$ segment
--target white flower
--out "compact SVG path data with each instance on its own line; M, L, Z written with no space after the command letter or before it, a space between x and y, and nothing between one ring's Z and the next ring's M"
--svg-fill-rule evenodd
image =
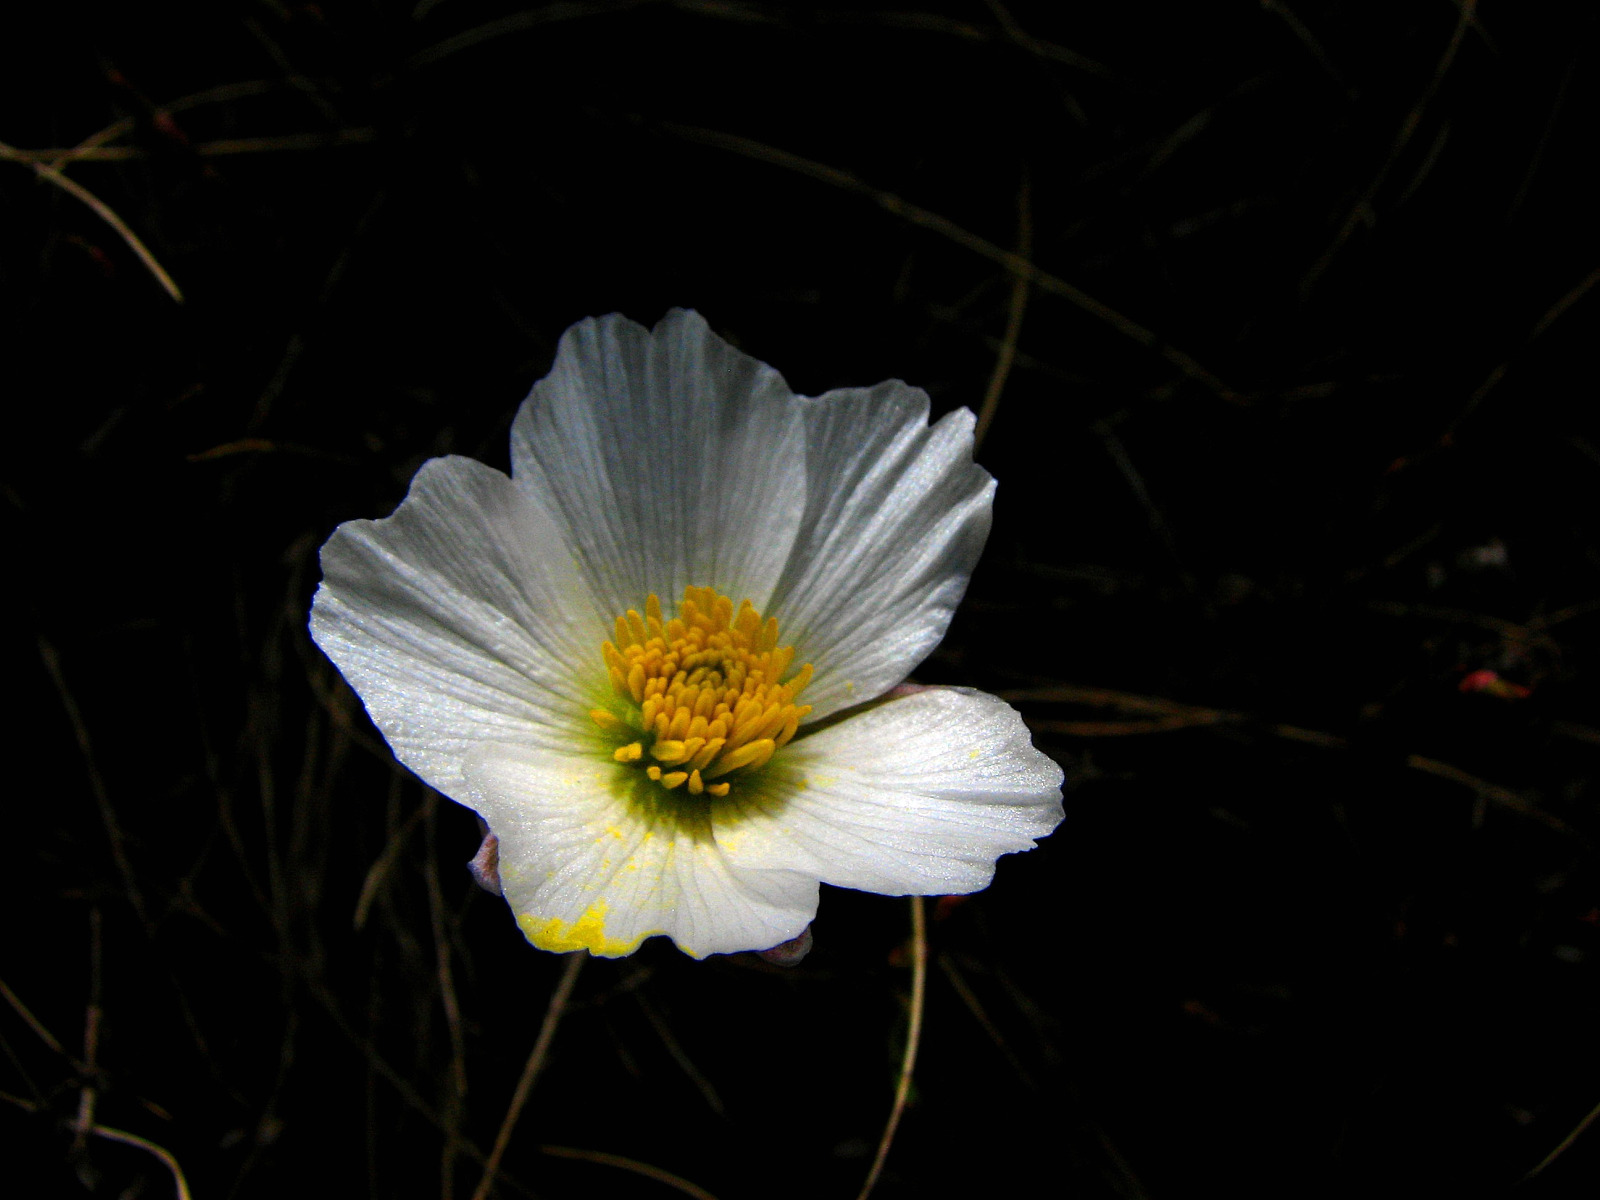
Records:
M617 315L582 321L564 334L551 374L535 386L512 426L512 477L460 456L426 462L392 517L342 524L325 544L310 629L356 691L400 761L437 790L480 813L498 838L501 887L528 939L546 950L621 955L663 932L693 956L770 947L799 935L816 914L819 882L889 894L964 894L988 885L997 855L1029 849L1061 821L1060 768L1033 748L1020 716L998 698L965 689L931 688L859 708L897 686L941 639L988 532L994 481L972 461L972 415L961 409L929 428L927 395L898 381L797 398L776 371L722 342L695 312L673 311L652 332Z

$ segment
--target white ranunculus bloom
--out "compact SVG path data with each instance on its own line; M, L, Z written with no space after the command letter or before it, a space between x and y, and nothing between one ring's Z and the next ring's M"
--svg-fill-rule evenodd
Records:
M536 385L512 426L512 477L461 456L428 461L392 517L344 523L325 544L311 633L358 693L400 761L440 792L480 813L499 840L500 883L528 939L543 949L620 956L660 933L694 956L771 947L801 934L817 911L819 882L889 894L967 893L989 884L997 856L1030 848L1061 821L1060 768L1033 747L1019 715L995 696L943 687L884 698L942 638L988 532L994 481L972 461L972 415L963 409L929 427L927 395L899 381L798 398L776 371L722 342L695 312L673 311L652 332L618 315L582 321L564 334L551 374Z

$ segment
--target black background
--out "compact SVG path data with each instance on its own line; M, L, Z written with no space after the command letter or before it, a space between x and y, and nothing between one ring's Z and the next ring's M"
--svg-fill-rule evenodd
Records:
M1596 15L1590 6L1507 3L933 4L295 2L59 7L49 26L0 17L0 278L4 299L7 760L0 1140L8 1173L50 1195L170 1195L171 1176L145 1152L72 1131L86 1085L99 1122L168 1147L199 1196L470 1195L559 971L461 869L479 840L474 818L401 772L304 627L320 544L339 521L388 513L423 459L451 451L506 467L509 419L572 320L615 310L646 322L687 305L806 394L898 376L929 390L937 412L980 404L1003 359L1019 238L1037 268L981 462L1000 479L994 535L949 638L917 676L1011 695L1067 773L1066 822L1037 852L1004 860L989 892L933 911L927 1024L912 1102L876 1195L1593 1195L1595 1131L1518 1186L1600 1101L1597 636L1600 602L1594 371ZM630 959L589 963L507 1158L499 1194L664 1196L667 1185L541 1145L620 1155L679 1174L720 1197L855 1195L886 1117L907 1023L907 902L825 889L813 956L787 972L742 956L693 963L659 939ZM101 156L64 172L127 223L184 294L176 304L114 229L17 152L74 146L118 121Z

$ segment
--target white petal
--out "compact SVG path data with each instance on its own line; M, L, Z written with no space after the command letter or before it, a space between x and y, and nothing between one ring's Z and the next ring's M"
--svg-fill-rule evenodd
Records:
M897 380L869 389L843 389L800 402L806 429L806 505L794 551L775 590L771 614L778 618L783 642L797 645L797 662L812 662L817 673L802 699L814 707L810 721L878 696L905 678L943 636L988 534L994 480L972 461L972 414L960 409L929 428L927 394Z
M873 707L789 744L757 777L737 786L729 797L730 811L716 820L716 839L737 867L807 872L830 884L889 894L947 894L973 892L989 884L998 855L1030 849L1062 820L1060 767L1033 747L1019 714L996 697L963 689L933 688Z
M432 786L462 803L473 804L461 772L465 756L484 741L567 748L596 741L588 697L608 691L599 647L609 625L599 616L550 517L503 474L472 460L450 457L424 463L403 503L387 520L346 522L324 545L321 556L324 580L313 602L311 633L359 695L398 758Z
M563 334L552 371L536 385L514 421L512 433L513 477L552 510L613 615L641 606L652 591L672 610L686 585L707 586L763 609L788 555L804 508L805 463L799 407L779 373L720 340L698 314L675 309L651 331L618 315L583 320Z
M467 773L482 801L480 810L499 839L499 871L504 893L528 939L541 948L561 952L583 949L607 957L629 954L649 935L665 934L692 956L768 948L797 936L814 917L819 893L815 879L785 870L745 872L731 865L711 833L712 809L695 798L665 792L641 772L590 756L508 749L486 749L468 762Z

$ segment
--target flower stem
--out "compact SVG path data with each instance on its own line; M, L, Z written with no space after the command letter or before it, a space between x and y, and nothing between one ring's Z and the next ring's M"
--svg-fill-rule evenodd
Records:
M921 1035L926 989L928 950L925 909L923 896L910 896L912 920L912 987L906 1044L892 1109L885 1127L871 1169L856 1200L867 1200L879 1178L907 1102Z

